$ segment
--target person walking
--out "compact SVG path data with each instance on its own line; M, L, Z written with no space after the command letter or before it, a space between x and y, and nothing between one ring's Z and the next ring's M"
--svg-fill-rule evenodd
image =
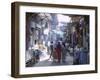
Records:
M66 61L66 56L67 52L65 44L65 42L63 42L62 45L62 62L65 63Z
M59 41L56 48L57 55L58 63L60 63L61 59L61 45Z
M53 41L51 41L50 48L50 59L52 57L53 59L53 52L54 50Z

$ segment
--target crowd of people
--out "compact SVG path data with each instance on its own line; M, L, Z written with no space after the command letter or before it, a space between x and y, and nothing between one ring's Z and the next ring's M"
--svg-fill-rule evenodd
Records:
M68 50L68 45L64 44L66 43L64 42L59 41L55 43L52 41L51 40L50 49L50 58L54 59L52 60L59 63L61 62L65 62L66 56L69 51Z
M79 46L80 45L76 45L73 49L70 44L63 41L59 41L55 42L51 41L50 48L50 60L52 57L53 62L62 63L66 63L67 56L69 55L73 57L73 64L88 64L89 62L89 53L87 49Z

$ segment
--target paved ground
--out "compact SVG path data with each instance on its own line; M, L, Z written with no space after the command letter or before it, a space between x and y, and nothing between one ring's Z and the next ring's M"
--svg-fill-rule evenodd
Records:
M50 58L49 57L51 56L46 53L43 53L40 57L40 61L33 65L34 66L51 66L64 65L72 65L73 63L73 57L68 54L66 56L66 61L65 59L66 62L65 63L59 62L61 63L55 62Z

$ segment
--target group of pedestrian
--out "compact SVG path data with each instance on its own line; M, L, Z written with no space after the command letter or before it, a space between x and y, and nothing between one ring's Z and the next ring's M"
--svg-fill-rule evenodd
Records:
M89 53L87 49L82 47L77 47L76 45L76 48L74 52L74 64L88 64L89 62Z
M65 42L59 41L55 43L52 41L51 40L50 49L51 54L50 52L50 58L52 58L54 62L58 62L59 63L64 62L65 64L66 60L67 48L65 44Z
M73 51L73 48L69 45L68 44L68 43L61 41L59 41L55 43L52 41L50 45L50 58L52 58L53 62L64 63L66 63L67 57L67 55L69 55L73 57L73 64L88 64L89 62L89 57L88 53L90 53L85 49L87 48L81 47L78 46L80 45L76 45Z

